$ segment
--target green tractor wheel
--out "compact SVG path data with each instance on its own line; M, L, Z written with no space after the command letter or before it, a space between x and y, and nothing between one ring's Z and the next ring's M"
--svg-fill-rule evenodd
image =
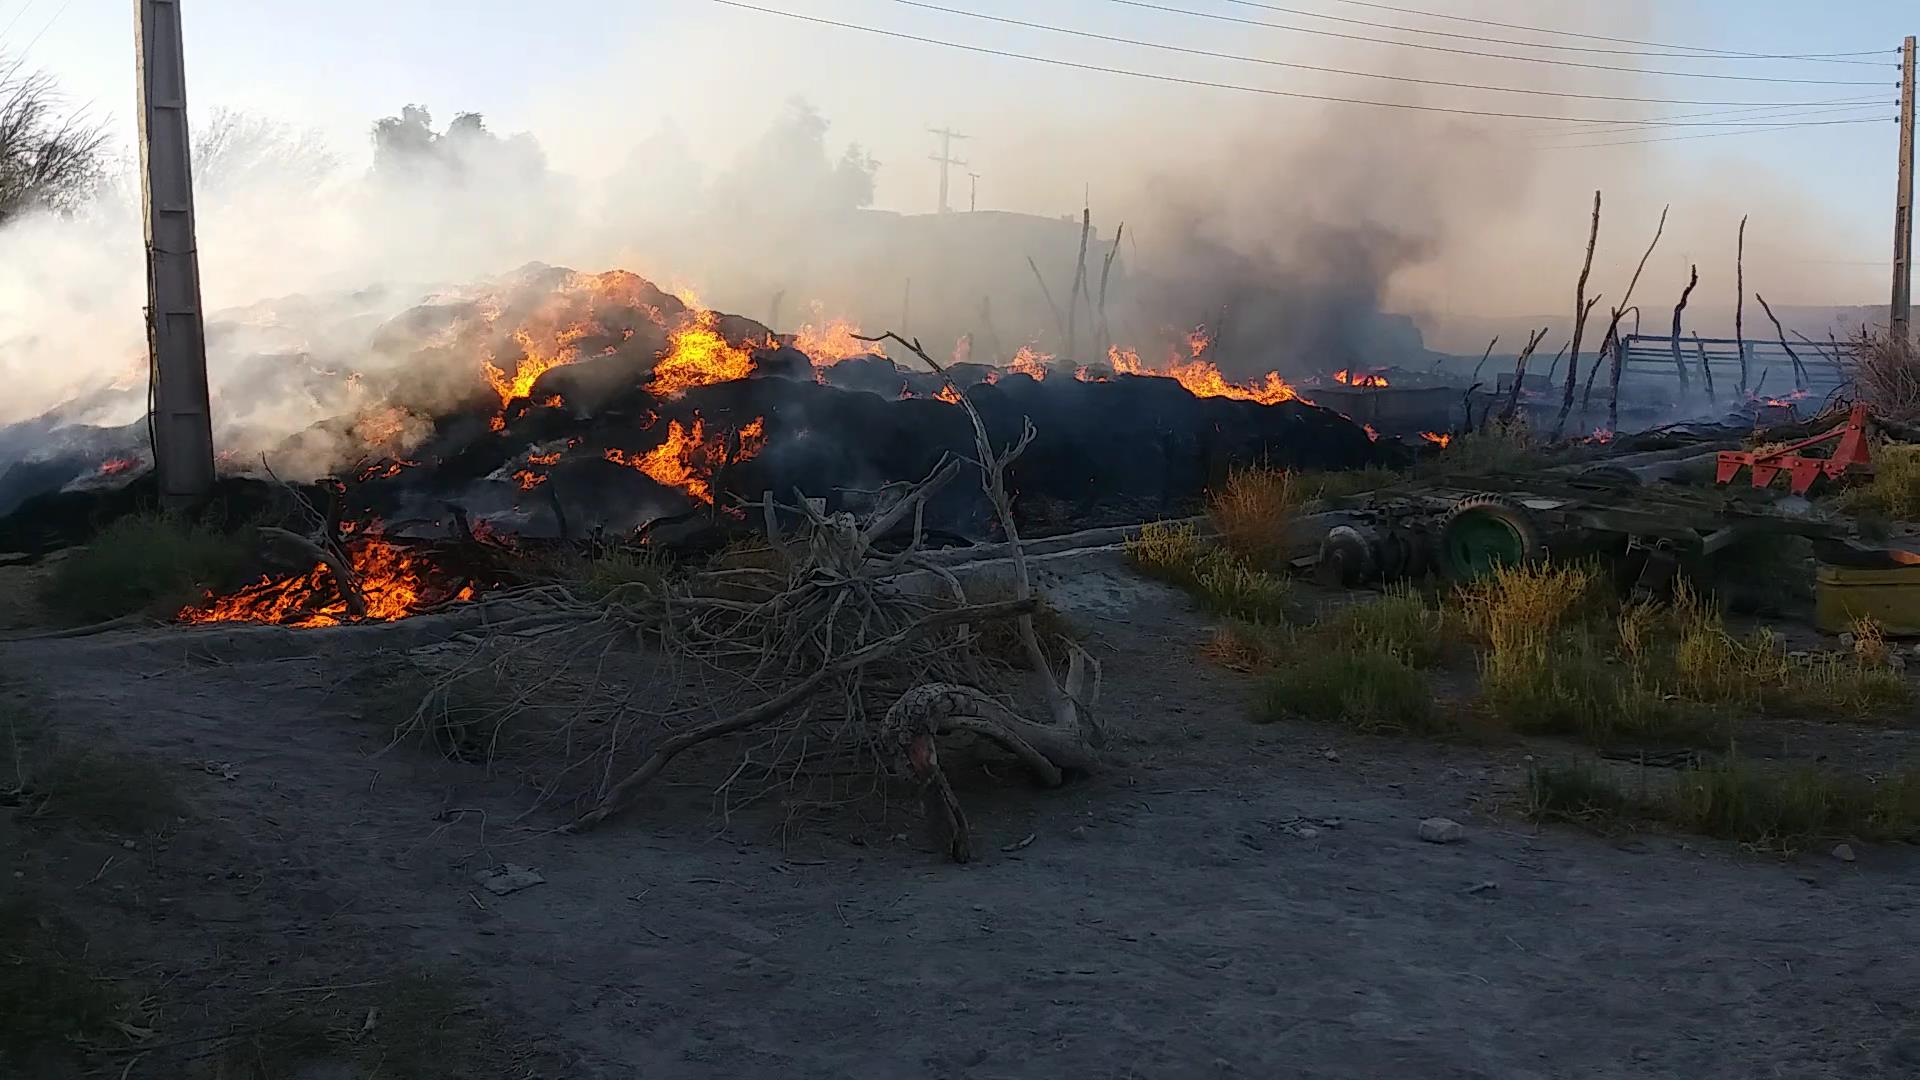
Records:
M1539 531L1528 511L1518 503L1496 495L1480 495L1461 501L1443 519L1439 532L1439 562L1447 576L1456 581L1470 581L1486 576L1499 567L1518 565L1539 559L1543 551Z

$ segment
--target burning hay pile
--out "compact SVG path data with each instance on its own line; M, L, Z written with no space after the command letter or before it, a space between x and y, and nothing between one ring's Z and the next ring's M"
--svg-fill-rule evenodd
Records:
M1011 599L975 603L958 578L923 557L924 519L929 502L962 472L962 461L948 460L865 520L806 501L784 504L767 495L759 505L766 546L755 559L723 561L691 575L636 578L590 599L560 583L522 591L526 613L497 627L472 652L445 663L415 705L402 732L479 747L492 759L508 746L561 757L563 763L542 781L543 798L573 802L576 828L589 828L622 811L683 752L726 739L742 747L719 791L725 805L738 805L775 790L805 794L824 781L834 801L847 796L846 776L869 791L884 790L887 778L909 781L923 796L929 821L951 859L967 861L974 852L971 828L942 763L941 741L960 736L997 745L1045 787L1095 765L1106 737L1097 717L1099 664L1069 641L1067 671L1056 675L1033 621L1036 608L1005 481L1008 469L1035 441L1030 424L1015 445L995 453L980 412L960 397L974 432L983 491L1011 542L1016 582ZM1035 686L1030 694L1014 692L1016 669L982 650L982 627L1012 619ZM456 707L462 682L489 673L509 673L522 693L481 710ZM681 705L668 685L678 675L701 687L700 700ZM558 650L514 633L556 628L566 639ZM909 523L905 547L883 551L881 541Z

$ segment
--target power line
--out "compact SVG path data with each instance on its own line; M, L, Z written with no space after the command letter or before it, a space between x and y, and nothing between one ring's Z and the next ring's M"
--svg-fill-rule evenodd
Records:
M71 6L72 0L67 0L62 5L34 37L28 41L27 45L21 50L20 57L24 58L47 32L64 14L67 9Z
M1129 38L958 9L918 0L892 0L900 5L991 22L1089 39L1197 56L1339 75L1413 84L1514 94L1583 100L1674 105L1799 107L1824 103L1807 101L1784 102L1724 101L1590 94L1420 78L1346 69L1220 52Z
M1365 42L1402 48L1564 67L1670 77L1782 84L1848 86L1885 86L1885 80L1844 80L1814 79L1676 71L1602 64L1491 52L1415 42L1399 41L1182 8L1140 0L1109 0L1126 6L1219 21L1332 38Z
M1795 120L1807 117L1856 112L1866 108L1881 108L1885 103L1872 101L1829 102L1830 107L1780 112L1761 109L1745 109L1683 114L1677 114L1666 119L1674 120L1710 116L1751 116L1759 122L1771 124L1781 120ZM1570 128L1544 129L1529 133L1544 138L1567 137L1585 138L1617 134L1637 130L1633 125L1612 125Z
M1791 130L1814 126L1826 126L1868 123L1884 123L1893 118L1883 116L1853 119L1795 123L1769 127L1754 127L1736 131L1724 131L1607 142L1552 145L1542 145L1540 149L1565 150L1628 146L1729 135L1762 134Z
M13 15L7 22L4 27L0 27L0 37L4 37L25 13L33 7L36 0L28 0L28 2L16 10Z
M1553 36L1681 50L1733 59L1773 59L1782 57L1709 47L1695 46L1545 28L1423 10L1364 0L1335 0L1354 6L1449 21L1496 27ZM1891 50L1875 49L1858 51L1794 55L1793 59L1818 60L1832 62L1872 64L1872 61L1842 60L1837 58L1881 55ZM1264 7L1269 5L1248 2L1248 6ZM1247 0L1229 0L1238 4Z
M1335 96L1198 79L1081 62L953 41L761 6L741 0L707 0L719 5L901 40L944 47L984 55L1028 61L1077 70L1120 75L1154 82L1228 90L1272 97L1367 106L1425 113L1640 127L1726 127L1765 126L1763 122L1701 122L1655 118L1644 120L1627 118L1571 117L1492 110L1466 109ZM1810 121L1796 126L1810 126L1847 121Z

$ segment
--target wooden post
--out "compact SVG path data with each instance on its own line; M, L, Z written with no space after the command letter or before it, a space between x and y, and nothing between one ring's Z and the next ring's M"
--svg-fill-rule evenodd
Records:
M148 290L147 318L151 360L151 410L149 418L160 501L165 509L184 509L203 501L213 489L214 465L203 317L195 231L180 6L177 0L139 0L137 36L140 142Z
M1899 162L1896 204L1892 304L1890 314L1890 331L1897 340L1906 341L1910 334L1914 194L1915 125L1916 121L1916 37L1910 35L1904 40L1900 108Z
M1748 386L1748 357L1743 330L1744 288L1743 266L1744 256L1744 234L1747 218L1744 214L1739 227L1736 261L1736 293L1735 334L1739 373L1738 394L1744 395Z
M1570 346L1569 371L1564 389L1564 394L1552 438L1557 441L1562 435L1573 404L1578 382L1578 368L1581 342L1587 316L1598 297L1590 300L1585 299L1585 290L1590 273L1601 213L1601 192L1596 189L1590 235L1585 261L1576 286L1575 323Z

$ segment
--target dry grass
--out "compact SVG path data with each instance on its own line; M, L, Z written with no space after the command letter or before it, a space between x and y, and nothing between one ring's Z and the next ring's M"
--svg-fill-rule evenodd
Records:
M1191 592L1209 613L1253 622L1284 623L1290 615L1292 591L1287 579L1254 567L1230 551L1207 544L1192 525L1159 523L1144 526L1139 537L1126 543L1126 551L1133 564L1144 573Z
M1734 758L1702 769L1691 770L1636 791L1628 790L1616 773L1588 764L1562 763L1539 766L1529 773L1527 811L1534 820L1566 821L1610 831L1652 822L1789 855L1816 843L1848 839L1901 842L1920 841L1920 771L1910 769L1875 778L1849 775L1811 767L1766 770Z
M1365 732L1405 732L1431 734L1447 728L1444 716L1435 706L1434 695L1424 676L1397 655L1380 649L1333 650L1305 654L1276 668L1264 681L1255 719L1267 722L1296 717L1318 722L1335 723Z
M1270 567L1284 563L1288 556L1288 535L1307 493L1297 474L1273 468L1255 467L1235 469L1221 488L1208 494L1208 514L1225 548L1256 567Z
M141 612L167 618L206 591L236 584L251 556L246 542L238 535L216 532L163 515L145 514L122 517L105 528L84 548L66 558L40 588L37 598L44 608L60 621L85 624Z
M1901 340L1884 331L1862 331L1847 343L1855 366L1855 380L1862 398L1871 405L1878 416L1908 424L1920 423L1920 346L1909 340Z
M1455 436L1438 456L1418 469L1421 474L1435 476L1479 474L1530 470L1550 464L1561 456L1520 421L1507 424L1489 423L1472 432Z
M1682 585L1672 606L1618 605L1607 593L1596 569L1574 566L1507 568L1460 591L1465 620L1483 643L1480 696L1482 707L1502 726L1521 733L1567 735L1602 746L1624 741L1724 746L1738 717L1771 714L1871 719L1894 715L1910 704L1912 694L1875 628L1861 627L1854 652L1793 655L1766 629L1742 636L1729 632L1717 608Z
M186 808L171 775L157 764L92 742L82 743L58 737L41 719L16 704L0 703L0 806L16 806L25 820L47 824L73 824L132 836L162 831L172 827Z
M568 548L541 556L533 561L528 574L535 579L562 583L583 599L599 601L627 590L655 591L671 571L671 566L663 557L650 550L615 548L591 552Z
M1835 498L1834 507L1846 513L1887 522L1920 522L1920 445L1882 445L1874 450L1874 473L1871 480L1848 487Z

